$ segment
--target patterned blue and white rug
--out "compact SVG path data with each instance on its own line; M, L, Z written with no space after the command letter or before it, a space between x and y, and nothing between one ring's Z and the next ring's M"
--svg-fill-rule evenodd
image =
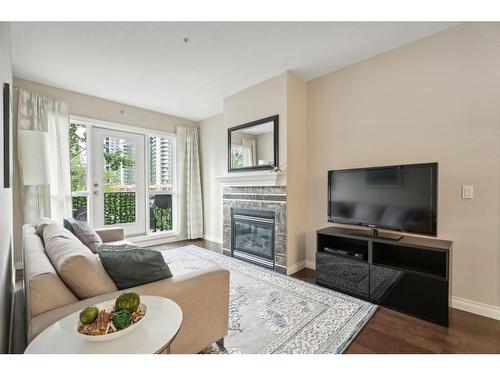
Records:
M224 348L218 348L215 344L204 352L251 353L298 353L302 354L319 353L342 353L376 310L376 305L315 285L280 274L252 264L191 245L180 248L170 249L154 248L161 250L167 262L174 267L178 266L188 270L195 270L215 264L230 270L230 313L229 332L225 339Z

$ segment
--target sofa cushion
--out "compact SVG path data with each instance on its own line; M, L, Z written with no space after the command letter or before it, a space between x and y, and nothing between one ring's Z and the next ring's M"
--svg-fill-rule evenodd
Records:
M113 248L104 246L98 253L100 259L104 267L116 285L120 290L164 279L172 277L172 274L161 253L157 250L138 248L124 248L126 249Z
M73 294L59 277L46 254L42 240L36 233L36 229L34 225L27 224L23 226L24 277L25 277L27 309L27 318L29 323L31 318L40 314L58 307L73 303L78 301L77 297Z
M84 245L80 241L61 225L57 224L48 224L43 231L43 237L45 245L46 253L57 272L60 277L79 299L83 299L115 291L118 289L104 269L98 258Z
M45 227L49 224L56 224L58 223L54 220L46 217L40 217L35 225L36 229L36 234L40 236L40 238L43 238L43 231Z
M71 224L72 224L74 233L77 238L87 247L96 254L98 250L102 243L102 239L97 233L87 222L74 220Z
M107 243L116 241L120 241L124 240L124 228L120 227L105 227L107 228L102 228L96 229L97 234L99 235L103 243Z

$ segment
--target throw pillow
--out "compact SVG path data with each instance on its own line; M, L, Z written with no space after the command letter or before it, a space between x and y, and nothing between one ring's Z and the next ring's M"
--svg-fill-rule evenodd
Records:
M96 253L101 245L102 241L100 237L97 233L87 222L75 220L72 224L74 231L75 236L86 246L93 252Z
M161 253L155 250L140 248L131 248L122 250L106 249L104 246L98 253L100 260L106 271L116 285L119 290L125 289L144 284L172 277L172 274Z
M63 281L73 292L80 299L84 299L112 292L117 290L117 288L99 260L89 249L67 230L60 225L60 223L47 225L43 232L43 238L45 245L45 251L50 261Z

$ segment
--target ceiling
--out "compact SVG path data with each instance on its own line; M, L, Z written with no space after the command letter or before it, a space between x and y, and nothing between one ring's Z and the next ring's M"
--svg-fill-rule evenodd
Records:
M126 104L197 121L221 112L223 98L259 82L288 70L305 80L310 80L330 72L453 26L456 23L434 22L305 22L232 23L216 22L125 22L47 23L25 22L12 24L12 48L14 76Z

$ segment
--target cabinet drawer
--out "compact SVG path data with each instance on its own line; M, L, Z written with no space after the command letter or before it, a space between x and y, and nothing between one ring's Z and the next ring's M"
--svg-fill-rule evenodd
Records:
M430 276L424 276L387 267L372 265L370 267L370 301L374 303L392 308L443 325L448 325L448 283L444 280Z
M347 257L324 252L317 252L316 257L316 283L356 297L369 300L369 266L367 262L361 261Z

